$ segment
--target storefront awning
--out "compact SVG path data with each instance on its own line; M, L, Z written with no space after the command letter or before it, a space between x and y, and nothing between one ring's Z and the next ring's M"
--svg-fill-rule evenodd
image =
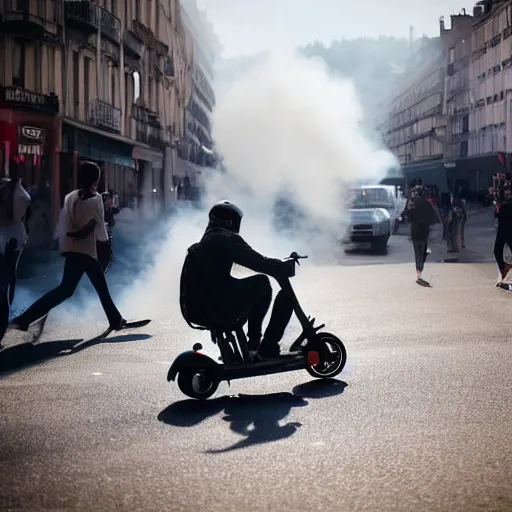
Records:
M424 185L436 185L438 188L440 193L448 192L447 175L447 170L442 159L425 162L421 162L402 166L402 172L407 181L410 181L414 179L421 179Z
M163 166L163 152L150 149L143 148L138 146L133 146L132 158L138 160L143 160L151 163L153 168L157 169L161 169Z
M108 163L125 166L134 169L136 168L135 161L132 156L133 145L124 141L125 138L120 136L106 136L101 132L97 133L96 129L83 129L75 123L69 123L66 119L66 123L75 127L79 135L76 138L76 146L73 148L63 148L66 150L74 150L78 151L79 155L84 158L90 158Z

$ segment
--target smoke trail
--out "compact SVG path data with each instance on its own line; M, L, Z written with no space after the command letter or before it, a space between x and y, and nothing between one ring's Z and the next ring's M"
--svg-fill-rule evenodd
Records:
M227 172L205 177L205 210L188 209L170 221L167 239L159 246L154 262L123 297L122 305L125 315L137 317L168 318L178 314L178 296L180 272L187 247L200 239L207 222L207 209L216 201L227 198L238 204L245 212L241 235L257 250L272 257L285 257L291 250L312 247L313 240L325 249L336 237L341 238L345 217L344 194L349 186L359 179L379 179L395 161L390 154L373 146L361 129L362 114L353 85L347 81L329 74L322 61L302 58L294 55L282 55L268 59L246 72L225 89L218 101L213 120L213 135L218 151L224 159ZM274 204L284 193L312 229L307 237L304 229L284 235L275 230Z

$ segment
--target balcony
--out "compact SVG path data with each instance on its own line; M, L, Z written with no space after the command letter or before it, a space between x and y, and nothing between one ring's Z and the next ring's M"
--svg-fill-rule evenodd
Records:
M87 115L87 121L96 127L108 131L117 133L121 133L121 110L106 102L96 99L90 102Z
M69 0L65 2L65 16L67 24L72 27L89 32L95 32L100 28L102 36L119 45L121 41L121 24L119 19L101 7L93 3L89 0Z
M7 11L4 15L0 15L0 33L12 34L17 37L29 40L35 40L50 43L57 43L61 42L62 30L61 26L46 19L32 14L26 11Z
M137 105L133 105L132 110L132 116L135 121L135 139L154 148L163 149L166 144L161 135L162 127L157 112L152 111L148 108Z
M163 149L166 145L164 141L161 136L161 132L160 128L157 128L141 122L137 120L136 125L135 139L139 142L146 144L153 148L158 149Z
M133 26L135 35L144 43L146 47L160 55L164 56L168 54L169 48L166 44L160 41L155 35L150 28L147 27L143 24L135 20L134 19Z
M58 95L52 94L48 95L32 92L19 87L9 86L0 86L0 106L10 108L14 110L19 110L35 112L51 115L57 115L60 107Z
M143 58L144 47L144 43L134 32L130 30L126 30L123 37L123 43L126 53L129 53L132 58L139 59Z
M132 116L135 120L153 127L160 129L162 124L160 123L158 113L147 108L139 105L132 105Z

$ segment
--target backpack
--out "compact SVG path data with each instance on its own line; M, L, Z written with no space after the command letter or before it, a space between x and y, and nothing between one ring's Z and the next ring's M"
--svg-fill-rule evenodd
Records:
M14 199L14 192L15 188L12 182L8 181L0 181L0 226L9 226L12 224L14 217L13 205Z
M197 243L189 248L184 262L180 279L180 307L182 315L191 328L206 330L213 324L218 322L217 315L215 308L209 299L201 282L201 277L197 266L194 261L194 253L199 244Z

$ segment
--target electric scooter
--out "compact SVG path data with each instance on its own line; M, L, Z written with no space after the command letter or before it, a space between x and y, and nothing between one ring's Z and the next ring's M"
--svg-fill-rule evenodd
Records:
M325 379L334 377L343 371L347 358L345 346L340 339L331 333L319 332L326 324L315 327L315 318L307 317L299 303L289 279L280 279L278 282L282 290L288 293L293 303L294 312L302 327L302 332L290 347L289 352L274 359L262 360L257 355L249 351L247 338L243 330L244 320L226 329L215 325L195 326L189 323L193 328L210 331L212 342L219 347L221 354L221 361L216 360L202 352L203 346L197 342L191 350L181 353L173 362L168 372L167 381L176 381L182 393L193 399L208 399L215 393L221 381L226 381L230 384L230 380L301 370L305 370L313 377ZM289 256L298 266L300 259L308 258L294 252Z

